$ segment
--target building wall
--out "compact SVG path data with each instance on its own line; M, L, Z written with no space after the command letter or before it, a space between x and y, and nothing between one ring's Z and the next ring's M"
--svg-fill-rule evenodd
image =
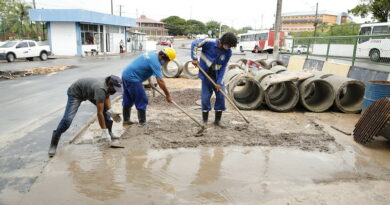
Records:
M76 30L76 26L74 22L73 23L57 22L51 22L50 25L50 39L52 51L54 55L59 55L76 56L77 54L77 45Z
M314 31L314 27L315 15L304 15L300 16L283 16L282 19L282 28L285 30L293 32L310 31ZM321 14L319 15L318 16L318 22L321 23L325 23L329 25L337 24L337 22L338 16L334 15L326 14ZM342 24L347 22L347 17L342 17L341 22ZM306 20L310 22L308 22L301 23L298 21L303 21L301 20ZM291 21L288 23L283 23L283 21Z

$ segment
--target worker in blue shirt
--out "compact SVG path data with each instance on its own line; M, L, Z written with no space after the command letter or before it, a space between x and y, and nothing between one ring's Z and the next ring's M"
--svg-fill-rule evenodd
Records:
M123 86L123 99L122 103L123 107L123 124L133 124L130 120L131 109L134 104L136 108L139 122L139 125L143 126L146 122L146 111L148 103L148 99L144 90L142 82L148 80L151 87L154 88L154 86L150 78L152 75L156 77L158 85L164 92L166 96L166 100L170 103L172 102L172 97L167 88L163 79L163 75L161 71L161 66L169 62L174 60L176 56L175 50L171 48L165 48L158 52L147 52L136 57L124 70L122 74Z
M217 86L215 86L206 78L202 72L199 72L199 77L202 81L201 95L202 113L203 125L207 125L208 117L209 112L211 109L210 99L214 90L216 96L216 100L214 108L215 112L215 119L214 124L218 126L222 126L221 122L222 112L226 109L224 96L219 91L224 90L224 86L222 81L226 68L227 64L230 59L232 55L231 47L236 47L237 43L237 37L233 33L229 32L224 34L221 38L215 40L211 39L197 40L192 43L191 48L191 52L192 62L194 65L198 65L216 82ZM200 56L200 64L198 60L197 53L198 48L203 48Z

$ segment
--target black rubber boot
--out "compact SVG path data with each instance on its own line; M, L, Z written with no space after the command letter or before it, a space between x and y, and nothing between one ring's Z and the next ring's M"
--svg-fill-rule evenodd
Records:
M49 157L53 157L56 153L56 151L61 135L62 134L56 134L56 133L55 129L53 132L50 146L49 151L48 153Z
M113 139L117 139L120 137L115 136L112 132L113 121L111 120L107 121L106 122L106 126L109 131L109 133L111 137L112 141Z
M137 110L138 117L139 123L140 126L144 126L146 123L146 111L144 110Z
M215 111L215 120L214 124L217 126L224 127L224 126L221 122L222 115L222 111Z
M125 125L129 125L133 124L133 121L132 123L130 119L131 115L131 107L124 107L122 108L123 120L123 124Z
M203 126L207 126L209 113L208 111L206 112L202 112L202 124Z

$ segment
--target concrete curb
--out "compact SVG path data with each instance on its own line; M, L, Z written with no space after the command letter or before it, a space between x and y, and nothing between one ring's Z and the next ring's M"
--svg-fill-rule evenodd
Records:
M96 121L96 115L93 115L83 126L74 136L69 142L68 144L73 144L87 129L92 123ZM120 95L118 96L110 102L113 104L120 100L122 96Z

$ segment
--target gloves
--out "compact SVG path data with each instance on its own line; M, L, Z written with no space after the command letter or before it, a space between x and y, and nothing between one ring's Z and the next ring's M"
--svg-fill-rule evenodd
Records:
M109 133L108 129L102 129L102 131L101 138L107 140L109 142L111 142L111 137Z
M111 108L112 109L107 110L106 113L112 118L113 118L114 121L118 123L118 122L122 122L121 121L120 113L116 112Z

